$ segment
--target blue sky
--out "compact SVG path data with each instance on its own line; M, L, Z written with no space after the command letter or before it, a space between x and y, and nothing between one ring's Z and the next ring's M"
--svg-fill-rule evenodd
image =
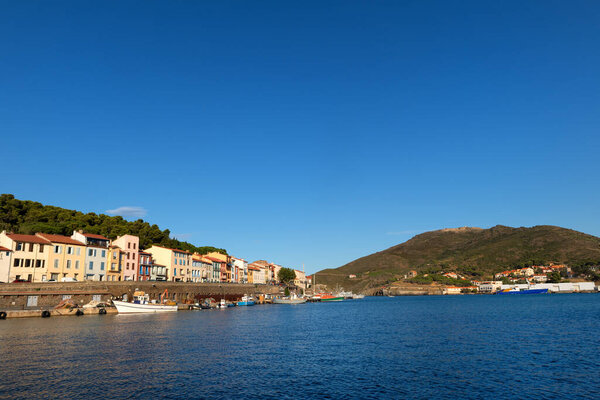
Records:
M311 272L336 266L407 240L419 232L447 227L554 224L600 236L599 188L600 120L600 3L593 1L537 1L458 2L420 1L361 2L343 1L262 2L224 1L4 2L0 4L0 128L3 168L0 191L47 204L98 213L125 207L194 244L219 246L247 260L265 259Z

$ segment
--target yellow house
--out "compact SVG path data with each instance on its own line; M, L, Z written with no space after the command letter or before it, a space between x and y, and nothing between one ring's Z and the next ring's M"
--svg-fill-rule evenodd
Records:
M167 280L174 281L188 282L192 280L191 268L192 260L191 254L187 251L177 249L173 249L155 245L143 251L150 253L155 261L156 264L167 266Z
M85 251L86 247L84 243L67 236L42 233L36 233L37 237L44 239L51 243L50 249L47 260L47 264L49 279L57 281L63 280L64 278L78 280L84 280L85 274Z
M107 262L108 266L106 271L107 281L119 281L123 280L122 271L123 273L123 262L126 256L126 252L125 252L117 246L110 245L108 249L108 255Z
M51 242L35 235L15 234L3 232L0 233L0 245L12 252L12 260L10 261L8 282L12 282L15 280L25 280L33 282L42 282L48 280L48 263L47 259L51 249Z

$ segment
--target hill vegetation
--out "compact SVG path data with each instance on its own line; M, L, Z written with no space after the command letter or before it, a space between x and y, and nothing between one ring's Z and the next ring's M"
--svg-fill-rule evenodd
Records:
M226 254L226 250L208 246L198 246L171 238L169 229L161 230L156 224L152 225L140 219L133 221L128 221L120 216L110 216L103 214L85 213L53 206L43 205L37 202L19 200L10 194L1 194L0 199L0 231L5 230L9 232L28 234L33 234L37 232L41 232L71 236L74 230L81 230L85 232L99 234L112 239L125 234L139 235L141 248L148 248L153 244L205 254L212 251L216 251Z
M515 228L499 225L489 229L469 228L444 229L420 234L405 242L387 249L358 259L336 269L327 269L316 274L319 283L342 286L346 289L372 287L400 279L410 270L416 270L420 275L429 274L434 276L442 272L455 272L467 277L478 279L492 278L493 274L504 270L534 265L565 264L584 270L589 270L589 265L600 265L600 238L572 230L554 226L541 226ZM356 275L356 278L349 279L348 275Z

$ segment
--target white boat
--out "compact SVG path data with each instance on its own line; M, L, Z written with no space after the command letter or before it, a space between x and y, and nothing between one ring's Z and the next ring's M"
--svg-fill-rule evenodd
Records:
M301 298L294 295L292 295L292 296L284 298L277 298L273 299L273 304L301 304L306 303L307 300L305 298Z
M149 301L149 295L142 291L135 290L134 295L134 301L132 302L112 300L119 314L136 313L147 313L170 312L176 312L178 308L176 304L168 304L153 302ZM161 296L161 300L164 300L168 294L166 290Z
M366 296L363 294L353 294L352 298L355 299L362 299Z
M122 301L112 300L117 309L118 313L122 314L133 313L147 313L170 312L176 312L178 308L177 305L168 305L156 303L157 304L149 303L144 304L140 303L131 303Z

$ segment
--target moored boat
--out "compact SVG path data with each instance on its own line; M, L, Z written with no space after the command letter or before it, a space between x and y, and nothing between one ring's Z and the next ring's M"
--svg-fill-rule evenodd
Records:
M296 295L292 295L292 296L281 298L277 298L273 299L273 304L302 304L306 303L307 299L298 297Z
M116 300L112 300L119 314L138 313L147 313L170 312L176 312L178 308L176 303L172 302L163 302L159 303L150 301L148 295L142 291L134 291L133 302L129 302ZM160 297L163 298L167 291Z
M319 298L321 298L321 302L336 302L343 301L344 299L344 297L331 295L332 294L324 294Z
M240 306L251 306L255 305L255 302L251 298L247 296L243 296L241 300L242 301L237 302L237 305Z

